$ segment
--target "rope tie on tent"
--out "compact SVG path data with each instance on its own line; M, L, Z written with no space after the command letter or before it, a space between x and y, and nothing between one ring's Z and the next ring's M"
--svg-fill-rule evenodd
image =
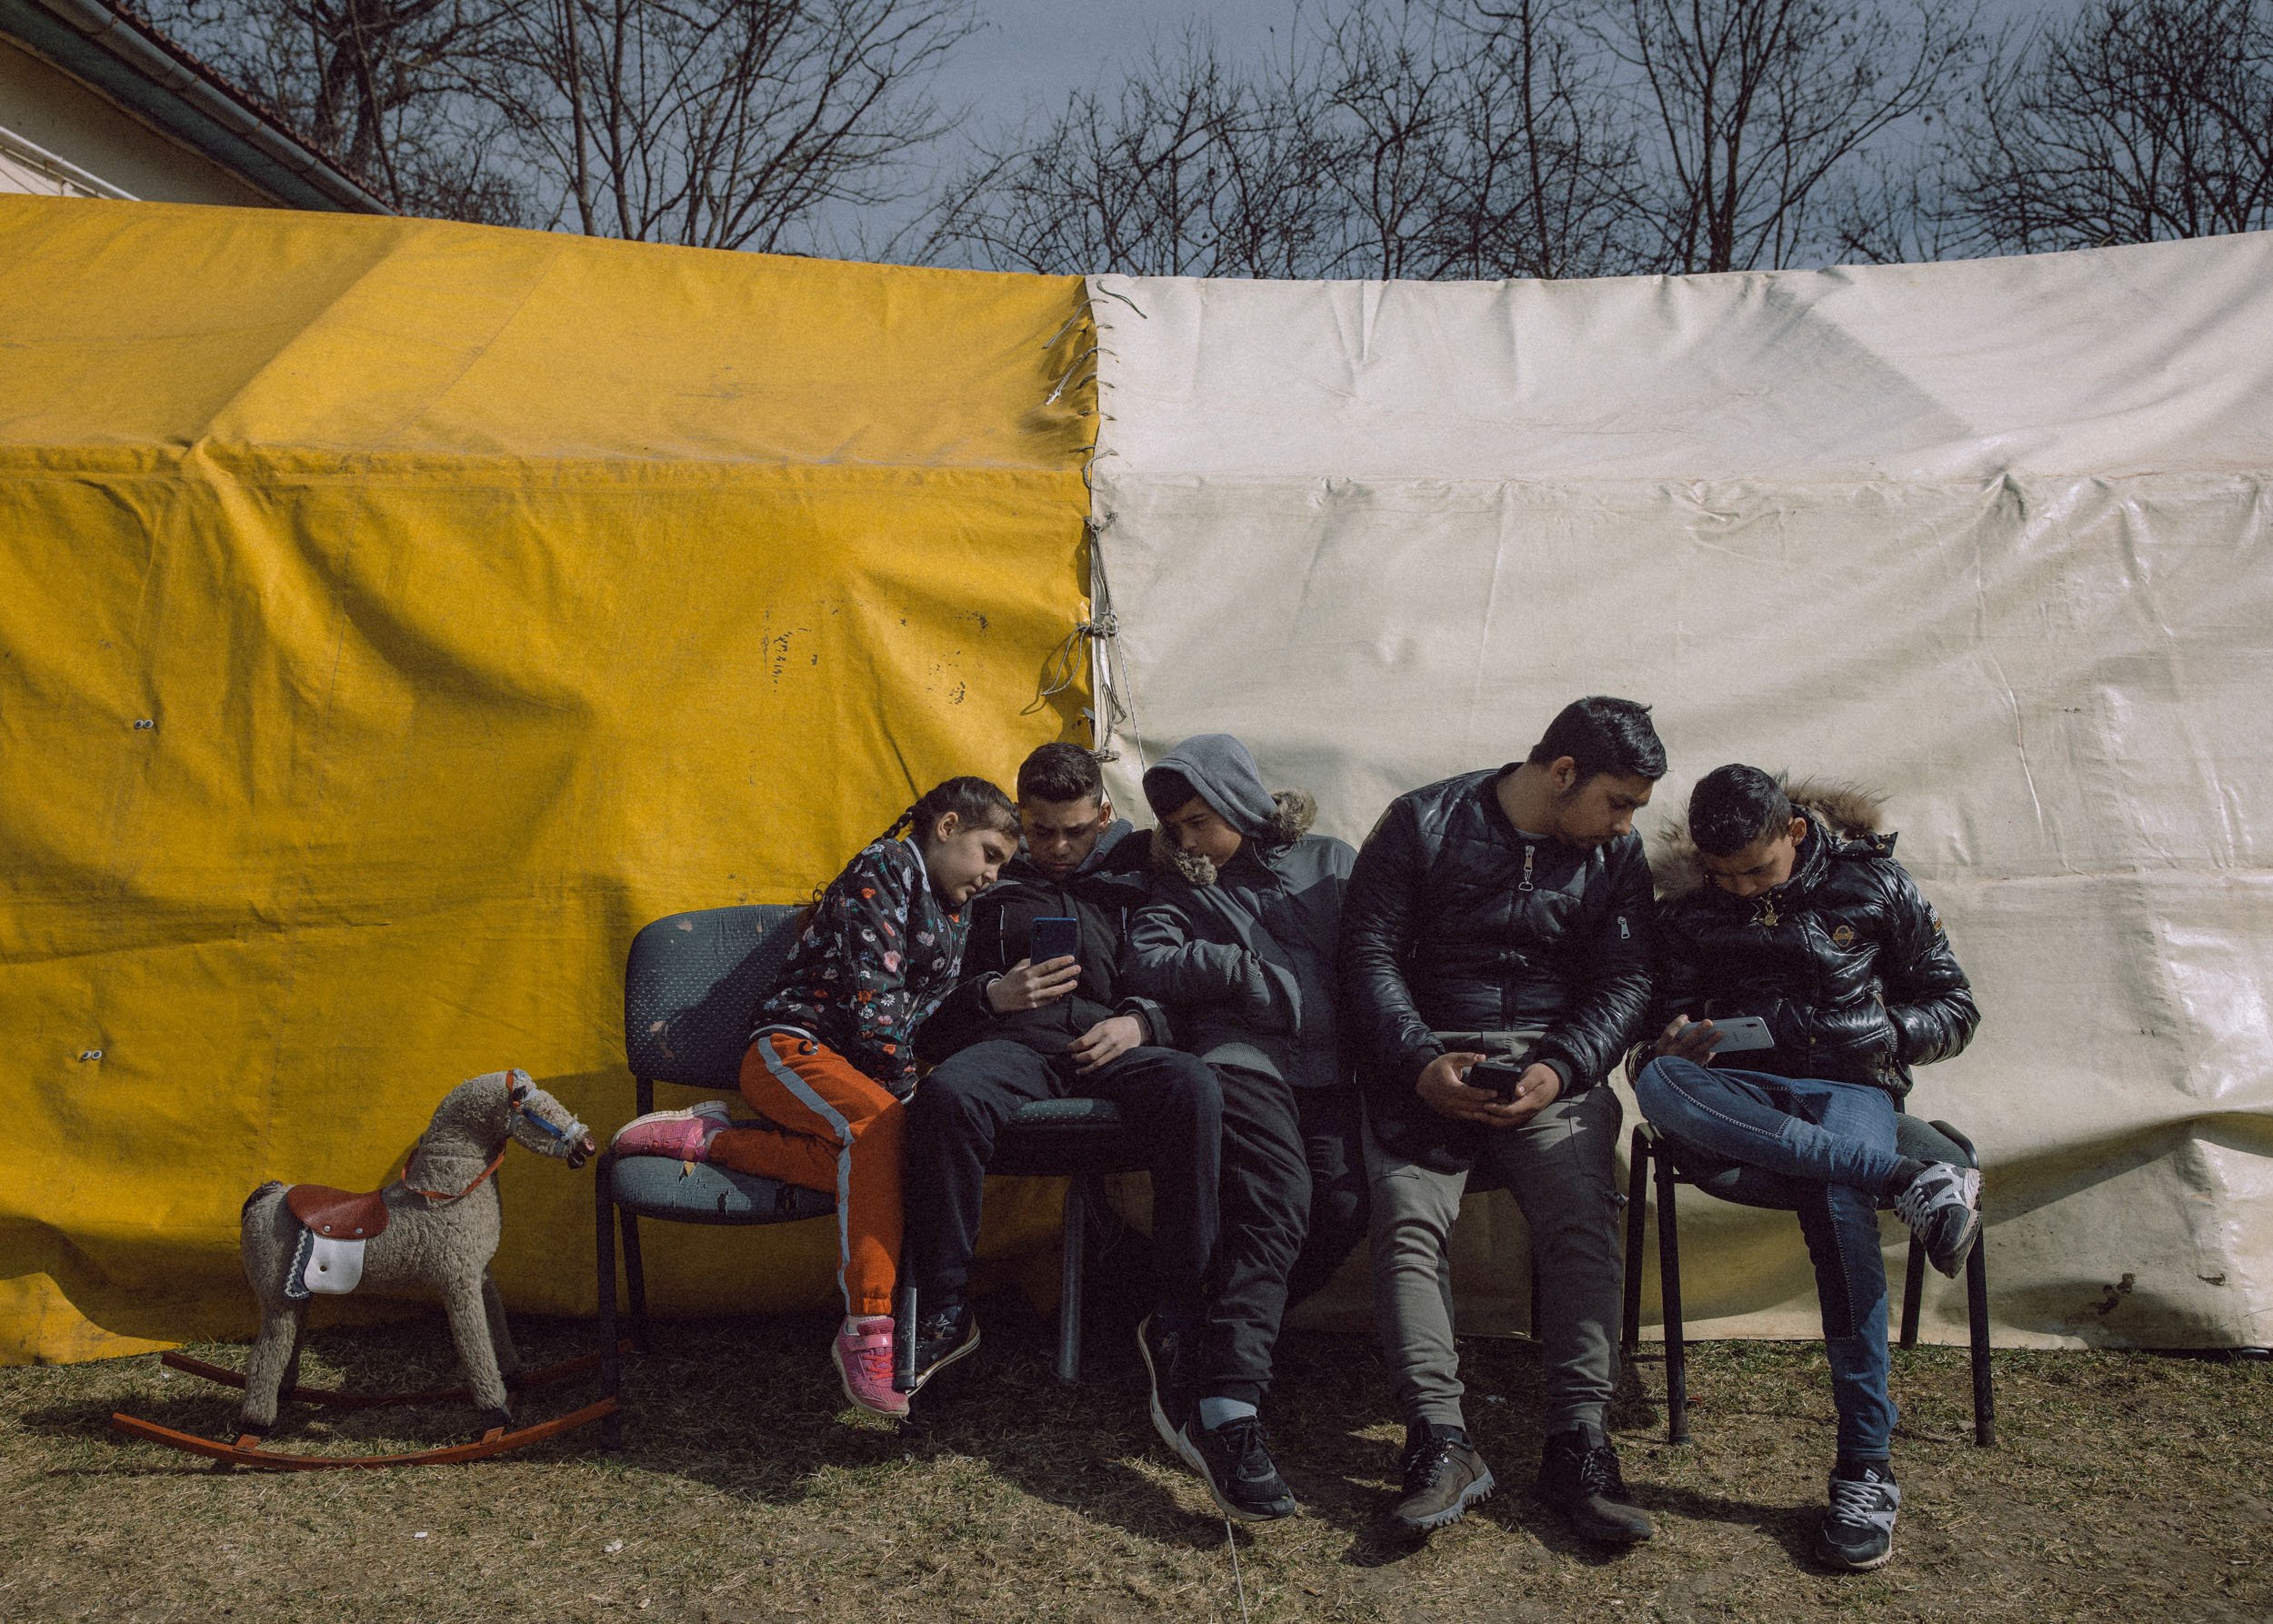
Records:
M1054 405L1074 382L1085 365L1103 353L1101 345L1092 344L1087 349L1077 356L1059 378L1046 398L1044 405Z
M1040 686L1033 702L1022 714L1030 714L1046 701L1070 688L1079 677L1084 644L1086 639L1108 639L1117 636L1117 622L1109 610L1099 617L1077 623L1045 661Z
M1118 300L1136 313L1141 319L1149 319L1148 316L1126 294L1105 285L1101 278L1092 278L1092 285L1097 293Z
M1103 446L1103 424L1115 420L1106 406L1103 358L1119 359L1107 342L1114 329L1102 305L1107 297L1127 306L1143 321L1149 316L1126 293L1092 276L1083 280L1095 342L1059 385L1062 390L1085 364L1095 361L1089 375L1096 388L1093 409L1099 428L1084 453L1080 472L1093 508L1085 522L1091 606L1090 618L1076 627L1046 665L1037 704L1069 687L1077 677L1079 655L1086 648L1089 659L1093 703L1083 711L1091 727L1091 754L1103 764L1120 760L1116 737L1126 730L1134 747L1137 774L1146 769L1133 689L1119 657L1118 631L1099 539L1114 517L1104 506L1094 474L1099 461L1118 453Z

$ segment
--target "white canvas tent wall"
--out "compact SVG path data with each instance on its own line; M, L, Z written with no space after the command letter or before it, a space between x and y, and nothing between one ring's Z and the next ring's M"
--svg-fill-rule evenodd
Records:
M2185 1346L2273 1342L2273 881L2265 707L2273 680L2273 238L2257 236L1935 266L1565 284L1255 284L1113 277L1094 281L1105 424L1092 476L1123 727L1115 790L1132 805L1144 756L1205 728L1241 733L1275 779L1317 791L1327 830L1357 841L1392 795L1448 774L1518 757L1564 700L1598 691L1651 701L1675 762L1657 805L1677 810L1695 777L1728 759L1854 779L1888 790L1903 857L1940 905L1988 1016L1967 1055L1922 1073L1914 1106L1967 1127L1988 1161L1995 1309L2005 1341ZM1706 1334L1812 1334L1814 1293L1794 1224L1696 1200L1686 1277L1692 1324ZM1471 1214L1455 1264L1474 1325L1521 1321L1520 1226L1497 1197ZM1954 1285L1928 1310L1947 1335L1962 1320Z

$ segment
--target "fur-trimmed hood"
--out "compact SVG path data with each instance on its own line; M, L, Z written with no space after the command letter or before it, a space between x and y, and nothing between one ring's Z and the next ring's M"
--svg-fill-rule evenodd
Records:
M1796 811L1808 817L1830 846L1866 842L1877 855L1892 855L1897 836L1883 828L1885 795L1851 783L1807 778L1793 783L1780 776L1778 780ZM1685 814L1661 827L1649 840L1649 859L1657 896L1667 900L1694 892L1707 880Z
M1247 837L1267 847L1289 846L1309 832L1317 818L1317 804L1312 793L1302 789L1283 789L1270 792L1275 810L1263 837ZM1201 855L1181 853L1161 828L1150 830L1149 868L1157 874L1178 876L1197 887L1215 884L1217 872L1214 863Z

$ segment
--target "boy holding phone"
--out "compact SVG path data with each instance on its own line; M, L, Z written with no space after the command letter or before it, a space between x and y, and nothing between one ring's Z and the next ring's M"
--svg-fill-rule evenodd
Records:
M1367 1086L1372 1270L1383 1350L1407 1429L1392 1523L1417 1536L1446 1527L1495 1491L1497 1481L1467 1433L1448 1284L1448 1243L1472 1170L1484 1168L1517 1198L1529 1230L1547 1376L1537 1495L1587 1542L1617 1549L1651 1538L1652 1522L1628 1494L1607 1420L1615 1384L1622 1268L1614 1158L1623 1109L1604 1077L1647 1026L1650 876L1633 819L1667 765L1645 705L1597 695L1564 707L1523 760L1449 778L1398 797L1366 840L1350 883L1338 944L1342 1006Z
M1888 1200L1946 1276L1960 1269L1979 1227L1978 1171L1897 1155L1896 1115L1910 1087L1910 1067L1958 1054L1978 1025L1978 1012L1936 913L1893 855L1895 836L1879 832L1877 803L1854 790L1786 787L1760 769L1732 764L1706 776L1690 796L1687 827L1696 864L1668 863L1659 916L1657 1010L1668 1019L1636 1083L1636 1098L1648 1119L1691 1150L1778 1176L1797 1188L1798 1218L1815 1266L1837 1418L1837 1454L1816 1551L1832 1568L1865 1571L1888 1561L1899 1494L1891 1470L1886 1290L1877 1212ZM1750 1051L1734 1067L1714 1063L1740 1047Z
M1002 1127L1026 1102L1071 1096L1112 1099L1145 1152L1152 1177L1159 1318L1182 1326L1196 1318L1203 1274L1216 1245L1222 1106L1214 1074L1197 1058L1170 1048L1169 1019L1159 1003L1128 995L1120 979L1119 951L1131 916L1146 901L1147 843L1112 811L1095 757L1074 744L1046 744L1034 751L1018 770L1017 798L1023 844L995 886L971 902L961 982L915 1035L918 1058L932 1065L906 1108L906 1235L911 1276L918 1292L914 1358L916 1386L978 1345L978 1328L967 1298L986 1166Z

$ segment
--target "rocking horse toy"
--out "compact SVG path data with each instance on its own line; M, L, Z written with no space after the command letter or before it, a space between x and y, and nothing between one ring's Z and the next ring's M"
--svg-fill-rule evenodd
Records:
M585 1426L615 1410L609 1398L546 1422L514 1430L508 1392L557 1381L596 1365L597 1354L524 1374L489 1268L501 1233L501 1207L494 1177L510 1143L579 1168L596 1149L583 1124L522 1071L516 1069L476 1076L445 1096L397 1179L378 1190L357 1194L315 1185L263 1184L244 1203L241 1231L242 1261L261 1308L261 1323L245 1376L171 1351L162 1358L173 1368L245 1390L235 1441L210 1440L125 1414L113 1414L113 1427L125 1433L235 1465L295 1469L458 1462L499 1454ZM312 1294L340 1294L361 1286L389 1294L421 1287L440 1296L466 1383L463 1388L420 1394L368 1395L300 1388L296 1384L300 1344ZM428 1450L380 1456L300 1456L261 1447L283 1397L352 1409L470 1397L487 1424L478 1440Z

